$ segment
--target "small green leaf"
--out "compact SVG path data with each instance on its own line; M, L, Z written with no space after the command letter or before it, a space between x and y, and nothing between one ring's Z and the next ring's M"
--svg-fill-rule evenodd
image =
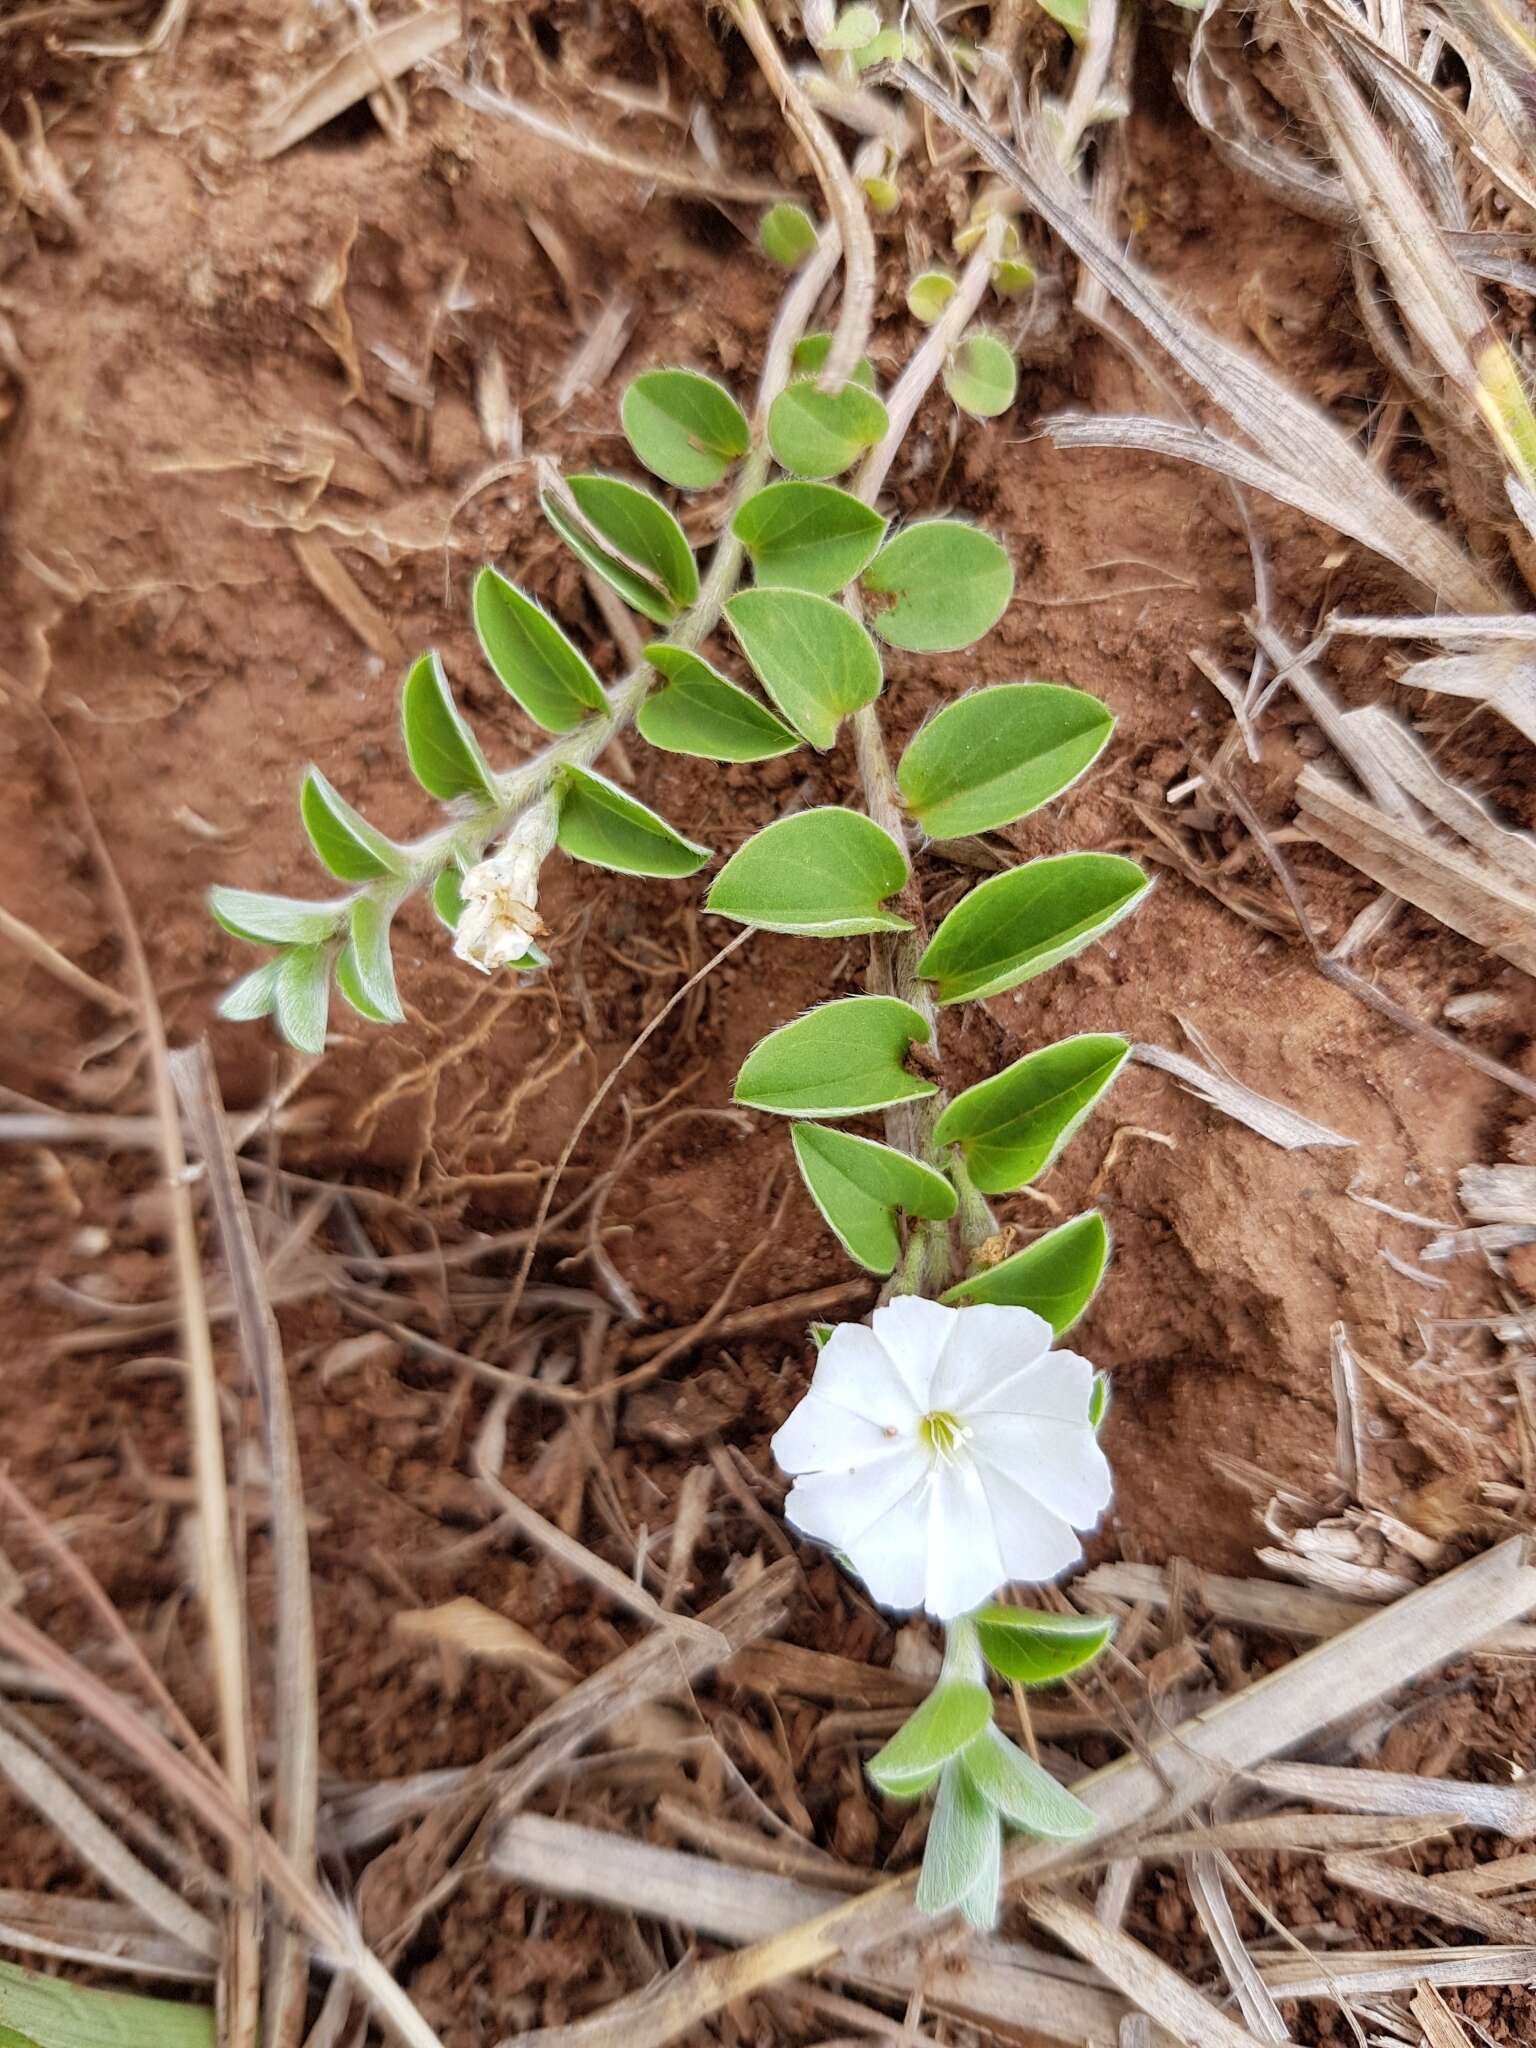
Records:
M974 1615L982 1651L993 1668L1008 1680L1027 1685L1046 1685L1086 1667L1098 1657L1113 1636L1115 1624L1110 1617L1032 1611L1001 1605L988 1605Z
M367 1021L376 1024L387 1024L398 1020L376 1006L364 988L355 951L350 941L342 949L336 960L334 977L337 990L353 1010Z
M637 729L651 745L666 751L726 762L751 762L782 755L800 746L800 736L773 712L690 650L655 642L644 650L645 659L667 679L667 686L644 699L636 718Z
M773 401L768 415L768 438L775 459L783 469L801 477L826 478L841 474L885 434L889 422L885 407L877 396L852 379L836 392L823 392L811 377L791 382Z
M817 248L819 237L814 223L805 209L785 201L770 208L763 217L759 229L760 244L769 260L785 268L795 269Z
M829 331L807 334L796 344L792 356L792 371L797 378L820 374L830 354L833 337ZM873 364L867 356L860 356L851 374L851 381L871 392L876 390L876 378Z
M864 178L862 184L869 206L878 215L887 215L895 211L900 203L900 192L898 186L889 178L878 175ZM856 58L856 62L861 62L861 58ZM877 44L883 39L877 38Z
M329 1006L330 948L326 946L296 946L281 957L273 983L274 1010L278 1027L283 1037L299 1050L316 1055L323 1053Z
M861 2L843 9L821 40L819 47L826 50L847 51L862 49L879 34L881 27L880 18L876 8Z
M957 291L956 279L949 273L942 271L926 271L914 278L908 288L906 299L908 310L921 324L932 325L940 316Z
M494 673L525 712L546 731L565 733L590 713L608 709L602 685L586 660L542 607L493 569L486 566L477 574L473 588L473 614L481 647Z
M1036 271L1028 261L1020 257L1002 258L993 267L990 280L993 290L1006 299L1020 297L1032 289L1036 281Z
M348 950L352 956L357 985L372 1010L386 1022L405 1021L397 992L390 943L390 926L394 905L385 905L372 895L359 895L353 903Z
M993 1727L984 1732L965 1752L960 1765L976 1793L1009 1823L1033 1835L1055 1840L1077 1839L1092 1832L1097 1823L1094 1812Z
M178 1999L163 1999L90 1988L6 1962L0 1962L0 2042L6 2048L216 2048L218 2033L213 2007Z
M317 856L331 873L341 880L361 882L404 873L404 862L399 850L340 795L316 766L311 765L305 772L300 793L300 815Z
M462 796L474 799L478 806L496 803L499 794L495 778L469 726L457 708L437 654L422 656L408 672L402 691L402 727L409 763L418 781L427 792L447 802Z
M1114 854L1068 854L1038 859L986 880L969 893L944 919L918 965L920 974L936 983L940 1003L985 999L1014 987L1075 954L1100 937L1133 908L1151 884L1137 864Z
M251 971L226 990L216 1005L217 1014L230 1021L243 1022L255 1021L270 1014L274 1008L277 975L281 966L281 959L274 959Z
M774 704L817 749L825 751L835 744L841 719L878 696L882 681L881 659L870 637L851 614L830 599L795 589L757 588L737 593L724 607L731 629Z
M890 1274L902 1250L894 1213L899 1209L924 1219L943 1220L953 1214L958 1203L954 1188L943 1175L906 1154L877 1142L805 1121L794 1126L792 1144L803 1179L823 1219L853 1259L875 1273Z
M864 815L836 807L824 807L783 817L756 834L733 855L714 882L706 902L706 910L772 931L830 938L910 929L910 921L880 908L885 899L905 887L909 871L904 853L880 827Z
M944 707L913 737L898 767L898 781L908 808L933 839L955 839L998 829L1029 815L1073 784L1102 751L1114 730L1114 719L1097 699L1067 686L1047 683L1013 683L977 690Z
M941 1681L894 1736L866 1765L866 1774L881 1792L896 1798L916 1798L926 1790L947 1761L962 1752L991 1721L993 1699L985 1686L972 1680Z
M862 578L864 591L886 600L884 606L872 609L871 624L880 637L906 651L952 652L977 642L999 619L1011 599L1014 585L1013 567L1005 551L989 534L958 521L933 519L905 528L881 550Z
M1101 1372L1095 1375L1090 1394L1089 1415L1090 1424L1095 1432L1100 1430L1109 1410L1111 1395L1111 1387L1108 1374Z
M676 879L695 873L711 856L710 849L681 837L666 821L594 771L568 767L561 771L557 845L573 858L618 872Z
M1082 1314L1100 1284L1109 1253L1108 1234L1101 1214L1090 1210L1049 1232L998 1265L973 1273L940 1298L947 1304L981 1303L1030 1308L1050 1322L1058 1337Z
M931 1026L915 1008L892 997L862 996L829 1001L774 1031L752 1050L737 1076L733 1098L745 1106L797 1117L849 1117L934 1094L935 1084L910 1074L903 1063L913 1043L928 1043Z
M1043 12L1065 29L1075 44L1081 47L1087 38L1089 16L1089 0L1037 0Z
M957 407L975 418L986 419L1005 413L1014 401L1017 384L1017 364L1010 350L994 335L978 332L965 337L954 352L943 372L944 384Z
M831 597L860 575L873 557L885 532L886 520L856 498L830 484L791 481L770 484L747 500L736 514L731 527L752 559L757 585L795 588Z
M670 626L679 609L669 593L611 550L603 546L587 525L571 514L565 505L548 493L539 498L545 518L561 540L584 565L610 585L631 608L664 628Z
M908 52L911 39L904 37L899 29L893 27L885 29L853 52L856 70L863 71L879 63L898 60Z
M974 1185L984 1194L1010 1193L1030 1183L1056 1159L1130 1056L1130 1042L1119 1036L1082 1034L1039 1049L953 1099L940 1118L933 1135L939 1144L959 1144Z
M350 899L321 902L275 896L223 885L214 885L208 892L208 905L215 920L233 935L258 943L313 945L324 942L340 928L349 914Z
M689 370L663 369L638 375L626 388L620 409L625 433L638 459L657 476L680 489L699 490L715 486L750 446L750 428L745 414L730 393L710 378Z
M574 475L567 480L569 490L585 519L601 538L622 558L654 576L678 607L687 607L697 599L700 587L696 559L683 531L673 514L647 491L614 476Z
M958 1759L943 1771L927 1836L915 1902L920 1911L936 1915L957 1909L980 1931L990 1931L998 1920L1001 1871L1001 1825L997 1811L978 1789Z
M456 865L450 863L438 876L432 886L431 899L433 910L450 931L455 931L463 913L462 876Z

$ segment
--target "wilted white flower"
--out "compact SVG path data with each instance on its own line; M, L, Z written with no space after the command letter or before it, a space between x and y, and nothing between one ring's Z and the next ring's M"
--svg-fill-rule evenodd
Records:
M1080 1559L1079 1529L1092 1529L1112 1497L1111 1474L1089 1418L1094 1368L1073 1352L1052 1350L1052 1327L1029 1309L995 1306L954 1309L909 1295L875 1310L872 1325L839 1325L820 1353L810 1389L772 1440L775 1458L797 1480L786 1499L785 1516L800 1532L841 1552L881 1605L900 1610L922 1606L942 1621L967 1613L1010 1581L1049 1581Z
M455 933L454 950L458 957L487 974L527 957L538 935L546 929L537 913L538 877L549 843L541 820L524 820L495 853L464 874L461 884L463 908Z

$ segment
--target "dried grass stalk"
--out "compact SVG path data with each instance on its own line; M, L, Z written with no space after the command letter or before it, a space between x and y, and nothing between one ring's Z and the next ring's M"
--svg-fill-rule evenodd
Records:
M1136 1043L1131 1056L1139 1063L1171 1073L1204 1102L1288 1151L1313 1147L1352 1147L1358 1142L1308 1119L1293 1109L1260 1095L1223 1071L1219 1072L1186 1055L1155 1045Z
M345 110L459 39L463 29L457 0L406 15L347 47L304 81L298 90L262 115L252 135L252 152L258 161L271 160L308 136Z

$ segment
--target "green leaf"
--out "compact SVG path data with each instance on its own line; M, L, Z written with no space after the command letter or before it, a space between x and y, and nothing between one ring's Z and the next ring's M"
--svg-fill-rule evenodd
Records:
M881 27L880 18L877 9L861 2L844 8L818 45L823 49L838 51L850 51L863 48L879 34Z
M862 188L871 209L878 215L887 215L895 211L900 203L900 192L898 186L889 178L876 175L861 180ZM854 60L862 66L863 53ZM874 49L884 38L877 38ZM1201 0L1203 6L1207 0Z
M884 900L905 887L909 872L905 855L884 830L862 814L836 807L824 807L783 817L756 834L733 855L714 882L706 902L706 910L772 931L830 938L910 929L910 921L880 908Z
M817 749L825 751L834 745L842 718L878 696L882 681L881 660L873 642L853 615L830 599L795 589L756 588L737 593L724 607L731 629L774 704Z
M1137 864L1116 855L1078 853L1038 859L986 880L969 893L944 919L918 965L920 974L936 983L940 1003L984 999L1014 987L1075 954L1100 937L1133 908L1151 884Z
M990 280L993 290L1006 299L1020 297L1033 288L1037 278L1034 267L1023 257L1001 258L993 267ZM1200 0L1202 6L1206 0Z
M947 1304L982 1303L1030 1308L1050 1322L1056 1335L1062 1335L1084 1311L1100 1284L1109 1253L1108 1234L1101 1214L1091 1210L1054 1229L999 1264L969 1275L940 1298Z
M315 852L325 867L340 880L361 882L404 873L404 862L399 850L340 795L317 767L308 766L300 790L300 815Z
M932 1034L929 1024L915 1008L892 997L860 996L827 1002L774 1031L753 1049L739 1072L733 1094L743 1105L790 1116L817 1117L852 1116L933 1095L936 1085L909 1073L903 1063L913 1043L926 1043Z
M941 1115L933 1136L939 1144L958 1144L971 1179L983 1194L1001 1194L1022 1188L1047 1169L1079 1128L1129 1057L1129 1041L1114 1035L1082 1034L1039 1049L956 1097Z
M918 1910L932 1915L959 1909L978 1930L991 1931L998 1919L1001 1870L1001 1825L998 1815L957 1759L943 1772L928 1832L916 1896Z
M819 237L814 223L805 209L785 201L770 208L763 217L759 229L760 246L771 261L785 268L795 268L817 248Z
M590 712L607 710L607 701L599 679L579 651L542 607L493 569L486 566L477 574L473 588L473 614L481 647L494 673L525 712L546 731L565 732L577 725Z
M1090 1394L1089 1421L1095 1432L1099 1431L1108 1413L1111 1397L1111 1387L1108 1374L1101 1372L1095 1375Z
M355 951L350 941L342 949L335 963L334 979L338 991L353 1010L370 1023L387 1024L398 1020L376 1006L364 988Z
M899 29L893 27L884 29L853 53L856 70L863 71L879 63L898 60L907 52L911 39L904 37ZM875 180L865 180L866 186ZM918 61L916 53L913 61Z
M940 316L955 294L957 287L956 280L950 273L942 271L928 271L920 274L910 282L906 296L907 309L921 324L932 325Z
M800 746L800 736L777 715L690 650L656 642L644 649L644 658L667 679L667 686L644 699L636 718L637 729L650 744L662 750L727 762L751 762L782 755Z
M992 1698L985 1685L973 1680L941 1681L896 1734L866 1765L866 1774L881 1792L896 1798L918 1798L931 1784L945 1763L965 1749L992 1720Z
M618 478L600 475L573 475L567 480L568 490L591 527L621 557L653 575L680 609L696 601L700 587L696 560L682 528L671 512L647 491Z
M217 1014L230 1021L245 1022L255 1021L270 1014L274 1007L277 975L281 966L281 959L274 959L248 973L226 990L216 1005Z
M17 2041L39 2048L216 2048L217 2034L213 2008L182 2000L169 2000L83 1987L56 1976L38 1973L7 1962L0 1962L0 2037L2 2043L9 2032Z
M954 1188L944 1176L907 1154L871 1140L812 1123L797 1123L792 1132L792 1143L801 1174L822 1217L853 1260L876 1273L889 1274L900 1256L901 1240L894 1216L898 1209L925 1219L944 1220L954 1213L958 1201Z
M396 986L390 943L390 927L394 904L385 905L371 895L360 895L353 903L348 950L355 966L357 986L374 1012L386 1022L403 1022L404 1018Z
M682 837L665 820L594 771L568 767L561 771L557 845L573 858L618 872L676 879L695 873L711 856L710 849Z
M775 459L783 469L801 477L826 478L840 474L884 436L889 423L885 405L871 392L852 379L835 392L823 392L814 380L806 378L790 383L771 403L768 421L768 438Z
M584 565L610 585L631 608L664 628L670 626L679 609L667 592L599 542L592 531L551 494L541 494L540 505L546 519L561 540Z
M435 653L422 656L409 670L402 690L402 728L410 766L419 783L429 793L447 802L462 796L472 798L481 806L498 801L497 782L472 732L456 706L440 660Z
M788 481L768 485L745 502L734 517L732 529L751 557L758 586L787 586L830 597L858 577L872 559L885 531L886 521L858 499L830 484Z
M792 370L796 378L820 374L830 354L833 338L830 332L815 332L805 336L796 344L792 356ZM872 392L877 388L873 364L867 356L860 356L851 372L851 381Z
M215 920L233 935L258 943L316 945L335 934L349 913L350 899L322 902L274 896L224 885L214 885L208 892L208 905Z
M873 629L890 644L909 651L946 652L966 647L983 637L999 619L1013 595L1013 567L1004 549L987 533L956 520L932 520L904 528L882 550L861 578L865 592L887 601L870 611Z
M1088 30L1089 8L1088 0L1037 0L1043 12L1065 29L1075 44L1081 46L1086 40Z
M990 1728L965 1751L960 1765L974 1790L989 1808L999 1811L1007 1822L1033 1835L1056 1840L1074 1840L1092 1832L1097 1823L1095 1813L994 1728Z
M462 876L456 865L450 863L437 877L431 888L431 899L433 910L450 931L455 931L463 913Z
M627 387L621 405L622 426L638 459L657 476L680 489L699 490L715 486L750 446L750 428L745 414L730 393L709 377L689 370L663 369L638 375Z
M317 1055L323 1052L329 1008L330 948L325 946L296 946L282 956L273 982L274 1010L281 1035L299 1050Z
M1048 683L1011 683L974 691L946 706L915 734L898 767L898 782L909 810L933 839L955 839L994 830L1027 816L1070 786L1101 753L1114 729L1114 719L1097 699L1067 686Z
M1114 1634L1115 1622L1109 1617L1032 1611L1001 1605L988 1605L974 1615L983 1654L999 1675L1024 1685L1046 1685L1086 1667L1099 1656Z
M1010 350L996 336L976 332L962 340L943 371L944 384L957 407L975 418L988 419L1006 412L1014 400L1017 384L1017 364Z

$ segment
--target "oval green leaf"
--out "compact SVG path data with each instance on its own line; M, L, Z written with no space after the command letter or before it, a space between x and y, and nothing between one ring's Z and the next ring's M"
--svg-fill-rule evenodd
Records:
M281 965L280 958L267 962L244 976L225 991L216 1004L217 1014L230 1021L241 1022L254 1021L270 1014L274 1008L276 979Z
M1022 1188L1047 1169L1078 1129L1130 1056L1129 1041L1114 1035L1082 1034L1039 1049L953 1099L940 1118L934 1133L936 1143L959 1145L971 1179L983 1194L1001 1194Z
M859 996L827 1002L774 1031L753 1049L738 1074L733 1097L742 1105L784 1115L817 1118L852 1116L933 1095L936 1084L910 1074L903 1063L913 1043L927 1043L932 1033L927 1020L913 1007L893 997Z
M877 1142L805 1121L794 1126L791 1139L801 1175L821 1215L851 1258L871 1271L886 1275L894 1269L902 1249L896 1218L898 1209L925 1219L944 1220L955 1212L957 1192L942 1174L902 1152Z
M982 1303L1030 1308L1050 1322L1059 1337L1084 1311L1100 1284L1109 1253L1108 1233L1101 1214L1091 1210L1052 1230L1000 1264L972 1274L941 1297L949 1304Z
M323 946L292 947L279 961L273 983L274 1013L281 1035L297 1049L317 1056L323 1052L329 1008L330 948Z
M600 543L595 534L552 495L541 494L540 506L551 527L578 560L615 590L629 607L663 628L670 626L679 609L666 590Z
M675 879L695 873L711 856L710 849L682 837L666 821L604 777L590 770L568 767L561 772L557 845L572 858L618 872Z
M312 845L323 865L340 880L363 882L404 872L404 862L399 850L344 799L313 764L306 769L300 792L300 815Z
M915 1798L925 1791L946 1762L963 1751L992 1720L992 1698L985 1686L973 1680L953 1680L939 1684L891 1739L866 1765L866 1773L881 1792L896 1798Z
M772 931L828 938L910 929L910 921L880 907L907 884L909 872L905 855L885 831L864 815L834 806L793 814L775 821L746 842L723 868L708 894L706 910Z
M1070 687L1048 683L1012 683L975 691L942 708L914 737L899 763L898 780L906 805L930 836L944 841L995 830L1029 815L1075 782L1101 753L1114 729L1114 718L1097 699Z
M908 311L922 324L932 326L955 295L957 284L955 278L946 271L926 271L915 277L909 285L906 297Z
M657 476L680 489L699 490L715 486L750 446L750 428L745 414L730 393L715 381L699 373L680 369L662 369L641 374L628 385L620 406L625 433L638 459Z
M700 587L696 559L681 526L667 507L645 490L616 477L589 474L570 476L566 485L587 523L618 556L654 576L679 609L692 604L698 596Z
M387 1022L405 1021L397 990L390 946L390 925L394 906L381 903L374 895L360 895L353 901L348 952L357 987L369 1008L364 1012Z
M498 679L527 714L548 732L567 732L591 712L606 710L607 702L600 681L583 656L539 604L489 566L479 571L473 586L473 616L481 647Z
M208 904L213 917L226 930L240 938L259 943L310 945L322 944L342 926L350 911L350 899L321 902L275 896L223 885L215 885L208 891Z
M915 652L947 652L969 646L984 636L999 619L1013 596L1014 572L1006 552L991 535L957 520L932 520L906 527L882 549L862 578L864 591L886 602L870 607L870 622L875 632L891 645Z
M842 718L878 696L883 678L878 650L857 619L834 601L799 589L756 588L738 593L725 604L726 619L773 703L811 744L823 752L834 745Z
M860 1L844 9L822 37L818 47L825 50L850 51L863 48L881 31L880 16L875 8Z
M969 893L943 921L919 963L920 975L935 982L940 1003L985 999L1019 984L1074 955L1100 937L1133 908L1151 885L1148 876L1133 862L1115 855L1076 853L1038 859L987 880Z
M1095 1813L993 1727L984 1732L963 1754L962 1769L979 1797L1013 1826L1031 1834L1053 1840L1074 1840L1092 1832L1097 1823Z
M740 506L731 527L750 555L758 586L790 587L830 597L858 577L873 557L885 532L886 521L858 499L830 484L788 481L768 485Z
M1114 1633L1114 1619L1095 1615L1065 1615L990 1604L975 1614L981 1648L989 1663L1002 1676L1023 1685L1051 1684L1086 1667L1100 1655Z
M833 337L830 332L814 332L803 337L795 346L791 359L794 376L801 377L819 374L830 355ZM877 388L873 364L867 356L860 356L851 374L851 381L872 392Z
M1011 351L995 336L977 332L963 339L943 370L943 382L956 406L968 415L985 420L1006 412L1014 400L1017 384L1017 364Z
M800 477L827 478L841 474L884 435L889 423L885 405L870 391L852 379L836 392L825 392L809 377L790 383L774 400L769 410L768 435L774 458L782 468Z
M402 691L402 729L410 767L426 792L446 801L466 796L485 806L498 800L497 782L470 728L458 710L437 654L423 655L409 670Z
M763 217L759 229L760 244L769 260L785 268L795 268L815 250L819 238L813 220L804 209L792 203L782 202L770 208Z
M998 1812L983 1795L957 1759L942 1774L925 1845L915 1900L919 1912L934 1916L957 1910L978 1931L989 1932L996 1926L1000 1907L1002 1827Z
M665 751L726 762L750 762L775 757L796 749L802 742L798 733L763 704L689 650L656 642L644 650L645 659L668 680L665 687L644 699L636 718L637 729L650 744Z
M463 914L462 875L457 866L450 862L438 875L431 888L431 901L434 912L450 931L455 931Z

